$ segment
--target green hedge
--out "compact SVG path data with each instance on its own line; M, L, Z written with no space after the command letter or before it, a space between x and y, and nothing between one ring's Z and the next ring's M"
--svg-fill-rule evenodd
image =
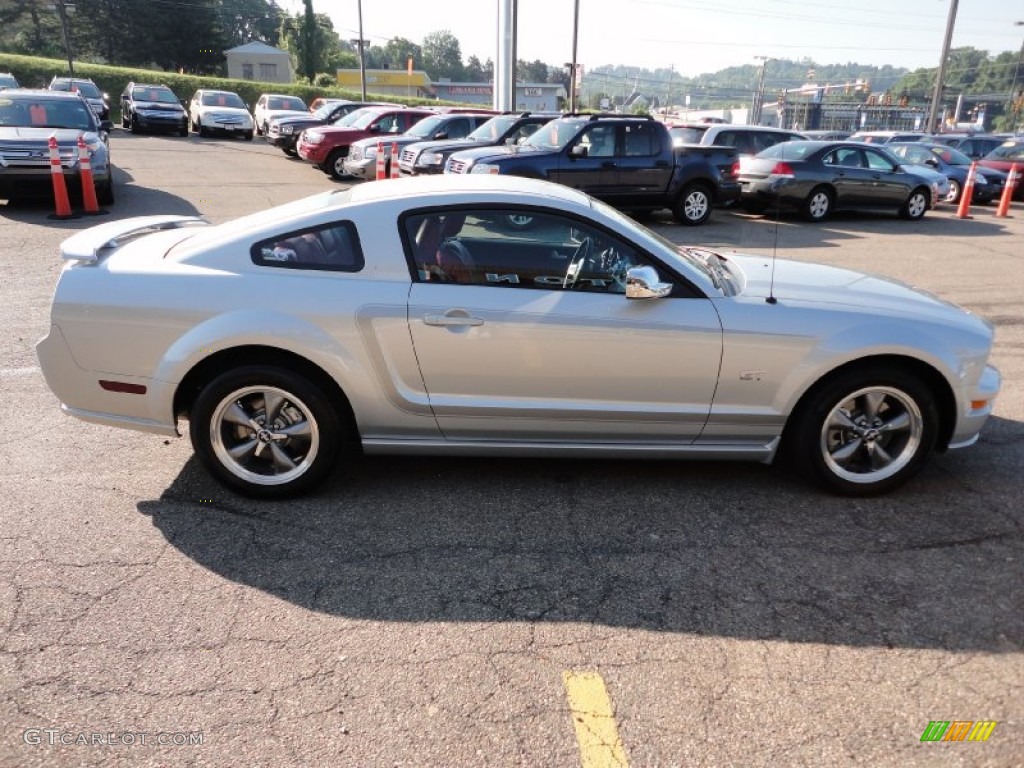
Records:
M120 96L128 82L164 84L171 88L180 99L190 99L193 93L200 88L235 91L251 108L263 92L281 93L299 96L308 104L316 97L334 97L360 101L361 93L337 87L327 88L305 85L257 82L246 80L191 75L168 72L75 62L75 76L92 79L110 97L111 117L116 123L120 118ZM0 53L0 72L11 72L22 87L46 87L54 76L67 76L67 61L63 60ZM402 102L411 105L436 105L446 103L432 100L402 98ZM396 101L395 95L368 94L368 98Z

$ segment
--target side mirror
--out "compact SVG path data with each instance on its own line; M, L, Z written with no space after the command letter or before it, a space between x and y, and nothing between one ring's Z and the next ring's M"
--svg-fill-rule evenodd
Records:
M632 267L626 273L626 299L644 299L663 298L671 292L673 286L668 283L662 283L656 270L651 266Z
M448 134L447 131L442 131L436 134L435 135L435 140L439 140L446 139L448 138Z
M939 163L937 159L933 158L930 158L926 160L925 164L931 167L935 168L939 168Z
M574 158L581 157L586 157L588 154L588 149L585 145L577 144L570 148L569 156Z
M368 127L368 131L372 133L378 133L382 130L379 124L375 124Z

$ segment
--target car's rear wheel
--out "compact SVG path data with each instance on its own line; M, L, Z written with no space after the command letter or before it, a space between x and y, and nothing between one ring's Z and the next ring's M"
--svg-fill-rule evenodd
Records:
M338 148L331 152L324 167L327 173L335 179L342 180L348 176L344 169L344 164L347 154L346 150L342 148Z
M712 198L707 188L701 184L688 184L683 189L676 201L673 211L673 216L679 223L690 226L702 225L710 218L712 206Z
M248 366L221 374L202 389L190 413L190 434L195 452L206 467L221 483L245 495L266 498L280 498L306 492L324 480L336 464L342 440L342 427L337 413L321 390L305 377L279 367Z
M833 196L830 190L825 187L815 187L805 200L801 208L801 214L807 221L821 221L827 218L831 212L833 205Z
M244 134L244 139L247 141L252 141L254 137L254 133L253 131L249 131Z
M962 193L962 188L960 184L957 180L950 178L949 181L949 190L944 200L949 203L958 203Z
M900 217L911 220L917 220L923 217L929 206L930 199L928 192L921 188L918 188L913 191L900 210Z
M812 478L825 488L845 495L864 496L883 493L898 487L920 470L934 449L939 421L934 395L918 376L898 368L871 367L843 373L812 392L794 415L793 430L787 434L788 449L801 473Z

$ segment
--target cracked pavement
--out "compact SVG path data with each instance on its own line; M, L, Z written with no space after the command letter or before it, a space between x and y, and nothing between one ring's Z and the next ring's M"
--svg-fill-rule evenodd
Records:
M1016 766L1024 753L1024 322L1024 207L1014 204L1014 219L995 219L993 205L960 222L947 206L914 223L883 216L842 216L818 226L719 211L698 231L656 217L651 224L672 239L770 254L777 235L781 254L882 273L918 285L994 320L998 329L994 359L1005 379L996 414L976 447L936 457L915 482L886 498L850 500L820 494L781 468L725 463L369 458L357 461L314 496L292 502L258 503L227 493L201 471L186 442L89 425L63 416L39 374L32 346L46 329L61 239L92 221L51 222L41 206L0 206L0 271L4 278L0 372L6 407L0 413L0 720L0 766L576 766L580 759L561 678L566 669L593 669L605 680L631 766ZM327 177L261 143L128 136L118 130L111 139L118 184L114 216L200 212L216 222L333 186ZM33 727L66 733L203 732L202 745L31 745L22 734ZM920 733L932 719L999 721L986 744L921 744Z

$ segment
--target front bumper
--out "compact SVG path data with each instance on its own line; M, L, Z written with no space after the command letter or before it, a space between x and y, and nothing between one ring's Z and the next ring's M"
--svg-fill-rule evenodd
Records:
M376 180L376 158L368 159L355 160L347 159L344 163L344 169L346 173L357 178L365 180Z
M994 410L994 404L1001 387L1001 375L995 367L987 364L978 383L968 395L970 399L965 403L963 411L959 414L948 448L953 449L967 447L977 442L982 428ZM985 404L977 408L972 407L973 402Z
M323 144L311 144L300 141L296 146L298 154L302 159L317 165L325 164L328 150Z
M187 116L171 114L166 116L164 115L149 115L139 112L134 113L136 121L139 127L146 130L165 130L174 131L187 130L188 124Z
M0 199L10 199L11 195L42 197L52 195L53 187L49 165L41 167L10 166L0 169ZM63 173L68 192L75 193L80 189L81 179L77 166L71 168L64 166ZM110 181L110 169L108 165L93 169L94 186L98 187Z

